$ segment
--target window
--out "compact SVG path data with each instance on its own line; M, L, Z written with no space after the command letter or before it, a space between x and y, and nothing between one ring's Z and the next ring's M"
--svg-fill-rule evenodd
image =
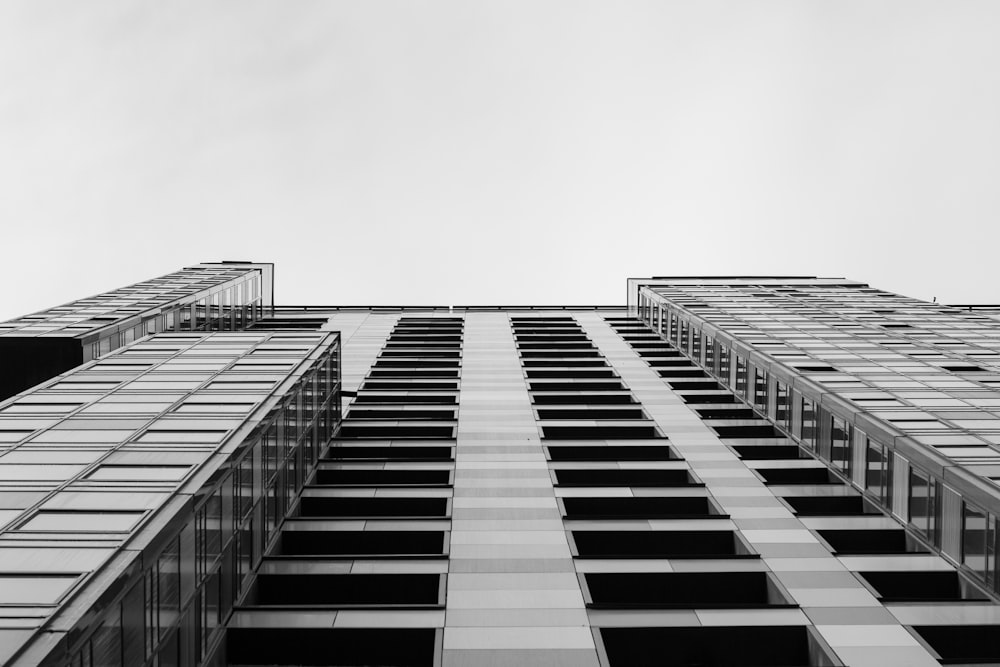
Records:
M866 446L867 452L866 457L867 467L865 479L865 488L866 492L877 498L881 505L887 509L892 509L892 452L885 446L866 437Z
M849 474L852 455L852 426L843 419L835 416L831 416L831 447L830 460L836 469L845 474Z
M175 409L175 412L182 413L226 414L244 414L250 411L254 404L250 402L240 403L215 403L194 401L190 401L182 404Z
M112 430L79 428L81 429L64 428L62 429L50 429L34 439L32 443L72 443L76 444L91 443L119 443L128 438L135 431L131 429L122 429ZM71 425L76 422L70 421L63 423Z
M229 381L221 380L212 382L205 388L209 390L240 391L263 391L270 390L275 383L271 381Z
M741 355L736 355L736 367L735 390L738 395L745 398L747 397L748 379L748 367L747 362Z
M205 373L214 371L223 368L230 362L226 359L216 360L209 360L201 359L196 363L182 363L178 361L169 361L164 363L157 367L156 372L162 379L162 372L179 373L197 373L199 377L207 377Z
M901 528L884 528L868 529L824 529L816 530L817 535L831 546L836 555L876 555L922 553L928 553L928 550L907 537L907 532Z
M298 629L293 639L289 639L288 630L281 628L234 628L227 631L228 641L227 658L231 664L294 664L301 665L330 664L330 656L335 655L340 665L377 665L429 665L435 662L435 645L439 646L438 631L432 628L338 628ZM385 590L400 589L413 590L412 584L382 585ZM341 587L330 584L321 586L322 590L341 591Z
M152 430L152 429L138 437L137 442L150 443L216 443L221 441L227 432L223 430L201 431L163 430Z
M242 373L251 372L279 372L289 369L295 365L293 361L284 362L280 361L268 362L261 362L239 361L232 366L231 370Z
M806 628L801 626L743 626L729 625L709 627L604 627L599 629L601 641L611 665L685 664L696 665L787 665L830 664L825 652L811 641ZM678 646L677 653L683 655L684 662L654 663L650 656L658 656ZM648 594L658 588L650 584Z
M718 368L716 363L717 359L717 345L712 337L705 335L705 360L704 364L706 369L713 375L718 375Z
M748 550L737 535L733 531L715 530L689 531L682 530L610 531L574 531L570 533L572 541L571 545L581 557L616 558L730 558L747 554Z
M116 511L110 512L66 511L43 511L39 512L17 529L24 531L96 532L129 532L145 514L144 512Z
M7 463L11 454L7 454L5 465L0 465L0 482L24 482L39 481L62 482L71 479L86 466L82 465L35 464Z
M61 575L39 575L29 574L25 575L3 574L0 578L0 605L10 604L31 605L43 605L56 604L74 584L78 577L70 574Z
M700 482L696 482L688 470L678 469L594 469L590 468L572 469L555 469L557 485L572 487L619 487L623 486L666 487L702 486ZM384 470L375 471L331 470L319 470L318 479L330 478L334 481L345 478L347 474L356 475L364 473L370 476L377 472L382 476L391 473L395 475L420 473L425 476L429 473L445 473L443 483L447 483L448 471L406 471Z
M815 450L816 446L816 417L815 406L813 402L807 398L803 397L801 401L801 412L802 416L801 425L799 436L802 443L810 449Z
M786 605L790 602L777 591L765 572L649 572L605 573L586 573L588 603L606 608L610 606L629 609L644 608L746 607L751 606ZM636 664L647 662L639 657Z
M768 407L768 376L766 371L755 367L754 370L754 393L753 402L758 411L766 415Z
M151 363L123 363L101 362L91 367L91 371L119 372L139 373L151 367Z
M184 380L163 380L163 378L168 376L147 374L142 376L144 379L134 381L127 384L125 388L132 391L186 390L195 389L204 381L200 379ZM153 377L160 378L154 381Z
M782 382L776 380L775 405L775 418L779 426L786 430L790 429L790 408L788 389Z
M637 519L676 518L684 519L717 516L721 514L716 505L707 497L565 497L559 502L563 505L565 517L572 519L590 519L627 518ZM412 504L414 499L398 499Z
M0 443L16 443L33 433L33 430L13 430L5 429L0 431Z
M102 623L101 627L97 629L90 640L91 648L90 652L91 660L88 664L115 667L122 664L122 627L121 608L120 604L116 604L111 607L110 612Z
M542 426L543 438L551 439L648 439L661 437L655 426L647 422L640 425L591 425L569 426ZM450 437L443 433L432 437ZM452 432L451 427L447 427L448 434Z
M65 414L70 412L84 404L82 403L33 403L23 402L9 405L1 411L4 415L13 414Z
M729 348L722 344L720 344L719 353L719 377L725 386L729 386L731 382L730 373L730 360L731 354Z
M994 516L968 503L964 503L964 517L962 535L962 563L970 569L982 580L988 582L992 582L995 572L994 566L996 529Z
M908 485L909 505L909 523L920 534L932 542L936 542L935 530L936 526L936 510L937 482L930 476L911 466Z
M86 478L92 481L136 481L171 482L180 480L191 470L190 466L109 465L108 465L101 465Z
M55 384L49 387L49 389L60 390L78 391L82 390L91 391L95 390L102 391L109 391L121 383L118 381L71 381L67 380Z
M94 404L84 409L80 414L120 414L124 413L153 415L161 413L171 405L173 401L167 402L125 402L109 401L105 400ZM154 398L151 396L145 396L148 398Z
M156 570L157 598L158 602L157 615L160 639L179 622L180 602L180 557L179 538L173 538L157 560Z

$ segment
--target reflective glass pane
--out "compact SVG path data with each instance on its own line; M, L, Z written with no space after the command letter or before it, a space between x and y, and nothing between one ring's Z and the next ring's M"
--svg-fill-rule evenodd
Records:
M99 467L86 478L93 481L176 481L181 479L191 470L190 466L140 466L118 465L104 465Z
M35 576L31 575L0 575L0 604L9 604L44 605L57 603L76 581L78 577L74 575Z
M94 532L129 532L145 514L144 512L105 512L61 511L41 511L19 527L19 530L32 531Z

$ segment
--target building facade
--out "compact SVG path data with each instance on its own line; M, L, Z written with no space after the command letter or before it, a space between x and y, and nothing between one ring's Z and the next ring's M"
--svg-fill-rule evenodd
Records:
M875 665L1000 664L996 518L1000 510L1000 325L993 310L928 304L845 280L801 277L631 278L626 304L611 307L299 308L272 306L259 264L221 265L218 287L256 275L260 289L187 300L171 326L165 320L105 349L90 342L90 356L0 403L0 662L17 666L246 665L658 665ZM79 302L94 312L120 305L118 293ZM267 307L235 316L236 293ZM4 334L35 326L23 319L0 326ZM71 326L65 306L50 317Z

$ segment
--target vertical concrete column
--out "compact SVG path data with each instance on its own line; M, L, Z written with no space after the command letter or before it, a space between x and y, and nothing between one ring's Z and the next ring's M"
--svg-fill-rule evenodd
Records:
M456 465L443 661L445 667L479 665L522 667L562 665L585 667L599 664L578 583L507 313L473 313L466 315Z

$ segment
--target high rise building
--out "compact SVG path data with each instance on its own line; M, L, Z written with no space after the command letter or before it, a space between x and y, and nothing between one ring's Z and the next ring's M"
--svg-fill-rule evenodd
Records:
M1000 508L1000 328L995 309L945 306L891 294L854 281L805 277L664 277L629 280L627 302L619 306L401 308L273 305L270 264L209 264L0 325L0 338L17 338L19 366L35 384L0 403L0 663L62 667L202 665L748 666L1000 664L996 518ZM60 367L23 341L61 336L83 351Z

